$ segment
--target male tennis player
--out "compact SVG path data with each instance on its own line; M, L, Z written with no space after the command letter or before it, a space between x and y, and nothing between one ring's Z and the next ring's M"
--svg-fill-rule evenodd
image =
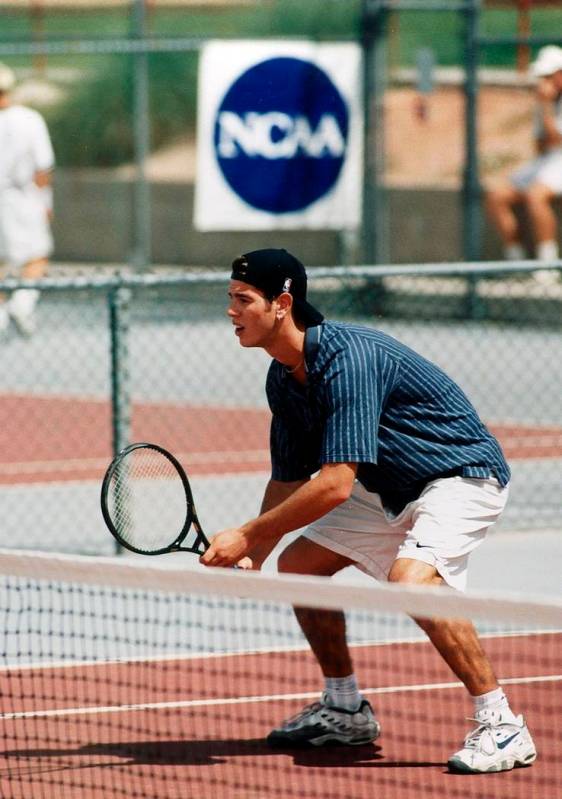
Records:
M271 441L272 472L259 516L238 527L218 532L200 561L211 566L230 566L249 554L259 565L279 540L290 531L307 528L280 554L279 571L330 576L352 564L375 577L399 583L466 588L468 554L480 544L506 504L510 473L497 440L487 430L462 390L439 368L404 345L376 329L328 321L306 301L307 281L304 265L286 250L268 249L247 253L233 262L228 313L242 347L263 347L273 358L265 386L272 414ZM449 759L449 769L465 772L501 771L534 762L537 753L523 718L513 714L470 621L418 619L418 624L473 697L476 728L466 737L463 747ZM271 732L267 740L273 745L361 744L376 739L381 729L370 705L359 692L346 639L344 615L336 611L295 608L296 616L325 676L325 690L319 700Z
M52 196L51 183L54 166L54 154L46 124L42 116L36 111L13 102L11 93L16 83L15 74L6 64L0 64L0 261L5 261L9 275L27 280L38 280L46 274L53 243L50 224L52 209ZM35 331L35 307L39 298L39 291L29 288L22 288L13 292L8 302L0 304L0 332L7 329L11 318L22 335L29 336Z

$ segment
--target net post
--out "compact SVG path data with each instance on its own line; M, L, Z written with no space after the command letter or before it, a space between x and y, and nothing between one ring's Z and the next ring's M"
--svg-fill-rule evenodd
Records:
M131 406L128 338L130 315L131 289L119 286L110 291L108 296L110 323L111 379L112 450L114 458L129 442L131 415ZM116 551L120 552L121 548L116 542Z

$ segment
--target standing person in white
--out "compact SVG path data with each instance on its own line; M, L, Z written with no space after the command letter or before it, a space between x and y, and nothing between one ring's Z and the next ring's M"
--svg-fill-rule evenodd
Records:
M556 215L552 207L553 199L562 196L562 48L550 45L541 49L532 67L532 73L537 80L534 134L537 151L536 157L514 172L506 183L489 191L487 197L487 210L502 239L505 257L509 260L520 260L526 257L520 234L519 223L512 207L518 203L523 203L528 214L535 241L535 257L540 261L551 261L560 258ZM556 273L543 270L537 275L544 280L556 280Z
M12 102L11 92L15 85L15 75L9 67L0 63L0 262L3 261L10 276L31 280L41 279L46 273L53 244L50 224L52 213L52 197L51 182L54 165L54 154L47 127L43 118L37 111ZM22 335L31 335L35 328L35 307L39 298L39 291L32 289L18 289L0 307L0 331L7 329L11 318Z

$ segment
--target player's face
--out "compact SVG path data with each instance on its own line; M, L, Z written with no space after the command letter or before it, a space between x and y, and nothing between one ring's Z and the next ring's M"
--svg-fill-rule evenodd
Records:
M276 301L270 302L259 289L240 281L232 280L228 292L230 300L227 312L235 329L235 334L238 338L241 345L245 347L259 347L266 348L273 341L275 334L276 312Z

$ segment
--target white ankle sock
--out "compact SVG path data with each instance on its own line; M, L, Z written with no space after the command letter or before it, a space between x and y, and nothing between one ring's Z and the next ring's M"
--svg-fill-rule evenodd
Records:
M0 332L5 331L8 327L10 321L9 316L4 302L0 306Z
M525 260L526 258L526 253L521 243L518 242L510 244L504 245L503 254L504 252L504 259L512 261Z
M353 674L343 678L325 678L325 690L329 697L331 703L336 707L352 711L358 710L363 698L359 692L356 678Z
M475 712L475 717L480 721L494 721L492 720L512 721L515 717L509 706L509 704L502 688L500 687L485 694L473 697Z
M558 260L559 256L559 249L557 241L550 240L537 243L536 250L536 254L537 260L546 261Z
M37 289L18 289L12 294L8 304L9 312L18 315L28 315L32 314L39 299L40 293Z

